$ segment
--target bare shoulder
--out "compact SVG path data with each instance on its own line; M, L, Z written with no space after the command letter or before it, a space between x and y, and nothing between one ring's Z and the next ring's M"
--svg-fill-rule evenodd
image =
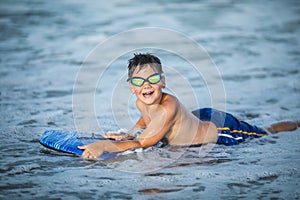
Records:
M161 104L162 106L169 116L173 116L177 114L179 109L181 105L177 98L175 96L168 94L165 93L162 100Z
M161 104L162 106L171 108L178 107L180 104L178 100L175 96L165 93L164 92L163 100L162 98Z

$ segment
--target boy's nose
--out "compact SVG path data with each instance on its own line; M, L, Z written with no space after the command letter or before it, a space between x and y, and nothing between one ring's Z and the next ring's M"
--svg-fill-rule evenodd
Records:
M145 81L144 84L144 88L150 88L151 86L151 84L147 81Z

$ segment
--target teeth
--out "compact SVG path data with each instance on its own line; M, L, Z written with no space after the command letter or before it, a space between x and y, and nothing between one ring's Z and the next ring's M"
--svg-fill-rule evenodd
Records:
M154 92L150 91L148 92L143 93L144 95L148 95Z

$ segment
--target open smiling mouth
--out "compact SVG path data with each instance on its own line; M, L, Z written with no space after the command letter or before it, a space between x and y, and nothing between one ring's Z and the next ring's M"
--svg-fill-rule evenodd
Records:
M146 92L143 92L142 95L146 98L147 98L151 97L154 92L155 91L150 91Z

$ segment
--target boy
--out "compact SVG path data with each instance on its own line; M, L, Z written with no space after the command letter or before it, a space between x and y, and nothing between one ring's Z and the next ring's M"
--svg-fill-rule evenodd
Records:
M137 98L136 105L141 114L141 116L138 121L128 134L109 134L105 137L115 139L120 141L103 140L87 145L77 147L84 150L82 156L85 158L97 158L104 152L119 152L134 148L146 148L154 145L163 140L172 145L196 145L208 143L215 143L229 145L237 144L249 137L260 137L265 135L269 132L273 133L281 131L289 131L297 129L300 123L288 122L283 122L272 125L270 128L264 129L259 128L238 120L230 114L212 109L208 108L201 109L191 112L187 111L177 98L169 94L161 92L166 85L160 60L156 56L149 54L135 54L133 58L129 60L128 71L128 82L130 90Z

